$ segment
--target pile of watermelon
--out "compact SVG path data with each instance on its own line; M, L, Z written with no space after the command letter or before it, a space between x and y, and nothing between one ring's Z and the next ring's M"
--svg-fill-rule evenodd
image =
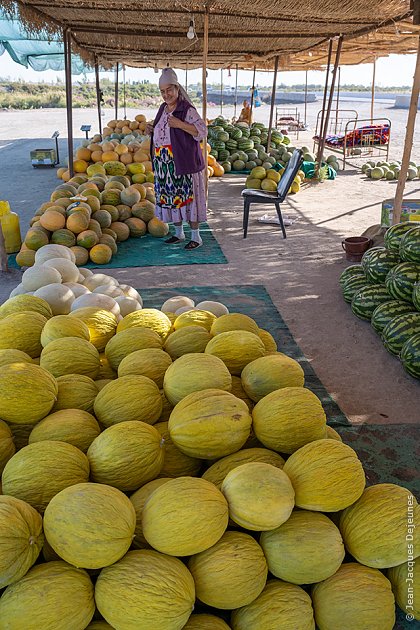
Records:
M420 379L420 225L415 222L404 222L389 228L385 235L385 247L373 247L364 254L360 265L349 266L340 276L340 283L345 301L351 304L352 311L359 318L370 321L372 326L381 338L386 349L395 356L399 357L405 370L414 377Z

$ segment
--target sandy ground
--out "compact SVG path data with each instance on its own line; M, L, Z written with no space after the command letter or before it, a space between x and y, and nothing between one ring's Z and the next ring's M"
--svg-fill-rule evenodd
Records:
M336 181L305 185L298 195L290 196L283 209L284 214L296 216L297 220L287 231L287 239L283 240L278 227L258 224L255 218L267 210L253 206L247 240L243 240L241 191L244 185L244 177L227 175L211 181L209 192L210 224L228 260L228 265L193 265L189 267L154 267L111 270L115 277L138 288L186 286L187 281L193 285L264 284L296 339L326 387L353 423L418 423L420 419L420 383L404 373L398 360L387 353L369 324L355 318L342 299L337 279L346 265L341 246L343 237L359 234L380 220L381 200L394 196L395 182L370 182L352 167L339 176ZM49 146L48 138L55 129L65 130L65 114L59 110L0 113L0 197L9 200L13 209L19 212L24 230L33 213L48 197L56 182L54 170L32 170L29 159L29 149ZM394 131L392 158L401 157L405 123L407 112L381 106L381 115L392 115ZM20 272L0 276L0 303L19 281ZM74 110L74 130L83 123L95 122L95 111ZM407 198L420 198L420 181L416 180L407 183L406 194ZM311 133L305 131L300 138L301 143L309 144ZM414 156L420 161L420 147L415 144ZM320 106L314 103L311 107L311 118ZM64 158L66 141L61 140Z

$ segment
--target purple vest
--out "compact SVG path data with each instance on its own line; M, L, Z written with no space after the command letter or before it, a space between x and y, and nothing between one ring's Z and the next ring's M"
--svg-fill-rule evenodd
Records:
M202 171L205 167L203 154L199 142L190 135L181 129L175 128L170 128L170 136L175 165L177 175L183 175L196 173ZM187 101L179 98L176 107L172 113L183 122L185 120L188 110L193 106ZM166 105L164 102L160 107L154 121L155 126L163 114ZM152 159L154 156L154 150L153 135L152 133L151 151Z

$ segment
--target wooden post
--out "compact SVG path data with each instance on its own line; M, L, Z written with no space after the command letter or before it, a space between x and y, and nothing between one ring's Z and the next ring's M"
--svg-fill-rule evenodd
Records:
M115 84L114 91L115 111L115 119L118 120L118 110L119 90L119 64L117 63L115 74Z
M305 127L307 124L307 104L308 84L308 72L306 69L305 76L305 92L304 111L304 121Z
M341 69L340 65L338 68L337 94L336 101L336 115L335 128L335 132L337 135L338 119L339 99L340 93L341 70Z
M126 111L126 81L125 68L125 64L123 64L123 104L124 116L124 120L127 120Z
M373 63L373 73L372 77L371 96L371 124L373 124L374 112L375 91L375 86L376 66L376 58L375 56Z
M276 89L277 77L278 70L279 56L275 57L274 73L272 90L271 99L270 111L268 131L267 146L267 153L270 154L270 147L272 131L273 119L274 108L275 102Z
M324 135L324 130L325 108L327 95L329 75L329 70L331 61L333 41L331 38L329 42L328 54L326 72L326 76L324 89L323 100L321 115L321 121L318 130L319 137L318 142L318 148L316 162L315 170L315 174L317 174L320 164L320 155L322 158L322 152L320 152L321 142Z
M237 108L237 99L238 81L238 64L236 64L236 71L235 90L234 109L234 117L236 120Z
M66 113L67 121L68 143L68 166L70 174L70 178L74 176L73 159L73 130L72 107L72 79L71 56L71 31L68 27L64 32L64 36L63 40L64 46L65 76L66 100Z
M208 6L205 4L204 25L203 50L202 86L202 117L207 126L207 68L208 50L209 28L209 13ZM204 176L206 195L208 194L208 167L207 142L207 134L203 141L203 150L205 167L204 170Z
M188 61L186 65L185 76L185 91L188 92Z
M221 67L221 82L220 93L221 97L220 110L221 116L223 113L223 70Z
M420 88L420 35L419 37L416 64L415 69L410 103L407 122L405 139L402 163L397 185L394 201L393 212L393 224L399 223L401 218L403 196L407 175L413 142L415 124L417 113Z
M99 132L102 136L102 128L101 107L101 93L100 89L99 70L99 65L98 60L96 54L95 56L95 72L96 90L97 106L98 116L99 128Z
M250 123L252 123L252 116L254 101L255 81L256 70L256 66L254 65L253 73L252 88L250 106Z
M5 241L1 225L1 222L0 225L0 271L4 272L8 271L7 256L5 245Z

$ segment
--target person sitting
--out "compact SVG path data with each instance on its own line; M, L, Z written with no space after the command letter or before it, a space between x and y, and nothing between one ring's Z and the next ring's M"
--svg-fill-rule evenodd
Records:
M243 105L239 118L238 117L238 122L245 122L249 125L251 125L252 119L252 114L250 105L247 100L244 100Z

